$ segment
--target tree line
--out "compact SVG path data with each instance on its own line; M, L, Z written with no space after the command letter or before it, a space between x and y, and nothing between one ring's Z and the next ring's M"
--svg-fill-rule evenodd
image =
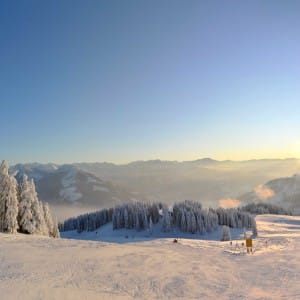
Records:
M27 175L25 173L20 183L18 183L15 177L16 174L9 174L9 167L6 161L3 161L0 167L0 232L14 233L19 232L29 234L36 234L45 235L53 237L59 237L59 232L57 222L54 222L48 203L42 203L38 198L33 179L29 180Z
M196 234L194 233L203 234L212 232L218 228L218 226L225 225L232 228L244 228L251 229L256 236L257 233L256 222L254 217L249 213L238 208L234 209L225 209L221 208L213 209L203 209L200 203L193 201L186 201L174 204L171 208L161 203L155 203L133 202L119 205L109 209L105 209L91 213L85 214L65 220L60 226L60 231L77 230L78 232L87 231L93 231L107 223L112 222L113 230L123 229L148 230L151 232L154 224L160 223L161 232L169 232L174 229L178 229L182 232Z
M88 231L93 231L99 228L103 225L112 221L113 209L111 208L109 209L104 209L97 211L80 215L76 217L73 217L69 218L62 223L59 223L59 229L61 232L64 231L77 230L77 232Z
M293 213L289 210L274 204L262 202L257 202L259 203L250 203L242 207L241 209L246 212L250 212L252 214L271 214L288 215L292 215Z

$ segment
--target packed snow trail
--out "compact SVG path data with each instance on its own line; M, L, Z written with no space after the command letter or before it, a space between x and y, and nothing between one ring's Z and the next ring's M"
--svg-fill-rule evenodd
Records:
M3 299L125 299L270 299L300 299L300 242L300 217L266 215L257 217L259 236L254 242L255 254L238 254L230 251L231 247L228 242L180 239L178 243L172 243L173 239L164 239L152 240L136 243L119 244L95 241L85 241L66 239L54 239L43 237L17 234L17 235L0 234L0 294Z

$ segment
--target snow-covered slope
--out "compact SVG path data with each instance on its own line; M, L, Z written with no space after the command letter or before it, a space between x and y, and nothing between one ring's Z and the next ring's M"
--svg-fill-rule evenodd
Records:
M243 203L250 202L254 202L263 201L274 204L294 209L300 213L300 174L295 174L294 176L290 177L281 178L269 181L266 184L257 186L253 191L243 195L239 198Z
M259 236L254 242L254 254L244 254L238 249L243 241L234 241L232 246L227 242L181 239L176 244L170 239L159 239L136 243L119 244L102 242L44 238L36 236L0 234L0 294L5 300L20 299L76 299L219 299L284 299L295 300L300 298L299 284L300 280L300 217L266 215L257 217Z
M25 173L29 175L36 180L40 180L48 174L54 173L59 167L58 165L49 163L49 164L32 163L30 164L18 164L10 168L12 172L18 172L17 178L18 177L20 177Z

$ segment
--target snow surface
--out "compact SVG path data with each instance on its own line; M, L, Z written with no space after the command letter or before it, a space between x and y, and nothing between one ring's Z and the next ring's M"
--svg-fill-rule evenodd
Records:
M0 299L159 299L300 299L300 217L266 215L257 217L259 237L254 240L254 254L246 254L242 249L240 240L230 243L213 240L179 239L179 243L173 243L173 238L152 239L145 237L143 241L128 243L114 243L69 239L54 239L38 236L0 234Z
M68 201L72 202L77 201L82 197L82 194L81 193L77 191L76 182L76 174L77 174L75 170L71 169L71 170L67 172L67 174L62 178L62 182L63 190L62 188L59 194L62 197Z
M104 186L96 185L93 186L93 191L97 191L110 192L108 188Z
M97 183L97 180L93 177L88 176L87 179L87 183Z

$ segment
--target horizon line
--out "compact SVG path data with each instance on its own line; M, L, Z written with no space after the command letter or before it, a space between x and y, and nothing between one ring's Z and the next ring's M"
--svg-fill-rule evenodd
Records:
M209 157L204 157L202 158L195 159L189 160L170 160L155 158L157 159L142 159L134 160L123 163L118 163L110 161L80 161L67 163L45 162L32 161L30 162L21 162L10 164L8 165L15 166L21 164L21 165L30 164L38 164L45 165L49 164L61 166L65 165L84 164L109 164L119 166L123 166L132 164L136 163L159 162L185 163L194 162L202 162L206 161L222 163L223 162L231 162L235 163L244 162L256 161L287 160L299 160L300 158L295 157L275 158L254 158L241 160L227 159L220 160Z

